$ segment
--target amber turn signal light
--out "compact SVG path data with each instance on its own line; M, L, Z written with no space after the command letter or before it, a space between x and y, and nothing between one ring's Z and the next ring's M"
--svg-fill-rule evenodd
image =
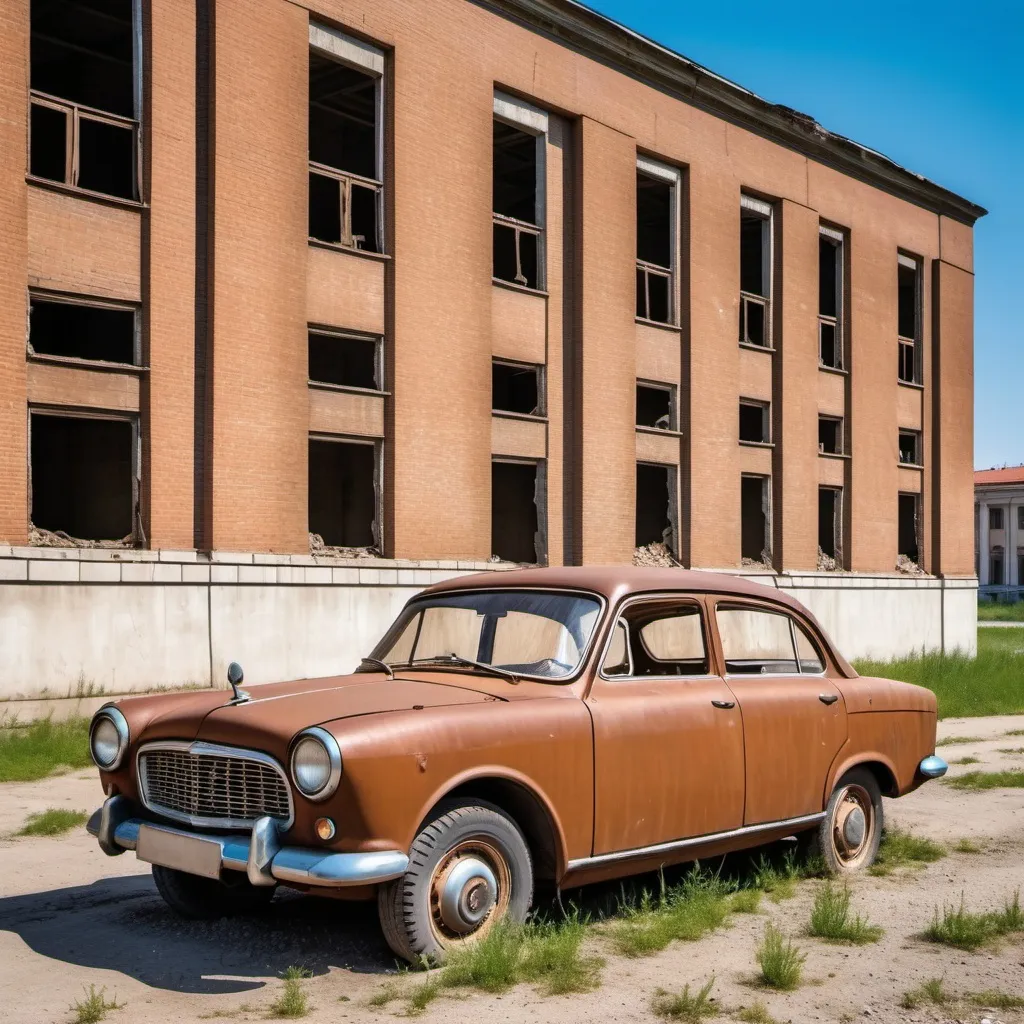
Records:
M333 822L330 818L322 817L316 820L314 825L316 833L321 840L326 842L334 837L336 830Z

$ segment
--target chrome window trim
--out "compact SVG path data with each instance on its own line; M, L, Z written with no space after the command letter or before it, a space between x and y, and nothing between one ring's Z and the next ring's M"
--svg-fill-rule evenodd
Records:
M199 741L159 740L143 744L138 750L136 756L136 775L138 782L140 800L147 809L161 816L193 826L229 830L251 830L255 822L232 818L222 818L191 815L168 808L151 801L148 792L148 784L142 758L145 753L163 750L184 752L196 755L231 758L256 762L272 769L283 781L288 800L289 814L287 820L281 823L279 831L287 831L294 822L294 801L291 782L284 769L276 759L260 751Z
M781 615L787 619L790 627L789 631L793 647L795 671L791 672L756 673L747 673L725 672L723 679L763 679L805 677L813 679L828 678L828 668L819 643L789 610L781 607L767 607L762 604L745 602L742 597L735 600L726 597L715 601L714 611L717 626L717 617L720 610L741 610L760 611L766 614ZM818 656L823 667L820 672L804 672L800 662L795 631L798 627L802 629ZM723 644L722 649L722 664L724 669L727 663Z
M343 768L343 760L340 747L335 737L326 730L317 725L303 730L294 737L289 755L289 767L291 774L291 781L297 791L306 799L317 803L322 802L332 796L336 791L341 779ZM311 794L302 789L295 776L294 757L300 743L304 738L312 738L320 742L327 752L331 767L327 781L321 789Z
M111 704L103 707L95 713L89 726L88 745L90 758L101 771L115 771L121 766L128 748L130 740L130 731L127 721L122 713L115 705ZM113 760L108 764L102 764L95 757L93 751L93 736L95 728L101 718L107 718L112 722L119 736L119 744L117 752Z

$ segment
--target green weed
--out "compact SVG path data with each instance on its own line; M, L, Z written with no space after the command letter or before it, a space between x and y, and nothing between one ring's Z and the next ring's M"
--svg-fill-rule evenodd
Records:
M90 985L84 999L76 1001L70 1008L75 1014L75 1024L97 1024L105 1018L108 1012L122 1008L125 1004L116 1002L116 993L113 1000L107 1000L105 994L105 987L102 987L97 991L94 985Z
M808 931L810 935L831 941L855 944L865 944L877 941L883 933L883 929L869 924L866 919L858 915L850 917L850 902L851 896L848 886L837 888L830 882L826 882L815 895Z
M443 986L442 978L436 974L426 978L409 996L408 1015L417 1015L423 1012L440 993Z
M980 759L972 756L967 756L951 761L951 764L958 765L967 765L980 763Z
M1024 931L1024 910L1020 906L1019 890L1011 900L1006 900L1001 911L974 913L966 910L962 899L958 907L944 906L941 916L937 908L932 921L923 936L930 941L968 950L975 950L1006 934Z
M85 823L89 815L85 812L54 808L50 808L45 811L30 815L22 829L17 832L17 836L56 836L68 831Z
M942 845L930 839L918 836L897 827L884 830L875 862L869 869L870 874L878 876L888 875L893 869L934 862L946 856L946 851Z
M953 745L959 745L985 742L984 738L972 736L963 737L953 736L949 736L937 740L935 744L936 748Z
M1024 747L1018 747L1014 748L998 748L998 753L1012 755L1024 754Z
M1024 788L1024 770L1018 769L1011 769L1002 771L973 771L947 779L947 784L957 790L984 791L997 788Z
M283 973L284 987L282 993L271 1005L269 1009L270 1016L276 1018L298 1018L306 1016L310 1009L307 997L301 985L301 980L312 976L310 970L299 967L290 967Z
M953 844L952 849L957 852L969 854L979 854L983 852L983 847L967 838L961 838Z
M35 722L25 727L0 728L0 782L19 781L34 781L45 777L58 768L73 769L83 768L91 764L88 748L88 719L74 718L58 721L47 718Z
M802 875L794 854L791 850L786 855L781 864L775 864L762 854L755 865L750 885L766 893L772 901L778 903L793 896L796 890L796 885Z
M689 984L685 985L681 993L671 994L660 988L656 993L652 1003L652 1011L660 1016L693 1024L698 1024L706 1018L717 1015L719 1009L710 999L710 992L714 984L713 975L696 993L691 994Z
M793 945L792 940L785 937L773 924L769 923L766 927L763 940L758 948L756 956L761 969L760 982L768 987L785 991L795 989L800 983L806 955Z
M987 990L966 995L969 1000L979 1006L995 1009L1015 1009L1024 1008L1024 997L1006 993L996 990Z
M943 1005L953 1000L952 996L947 993L944 987L944 980L940 978L933 978L926 981L916 988L907 992L902 996L900 1004L903 1009L915 1009L925 1003L931 1003L937 1005Z
M748 913L753 914L759 911L762 892L760 889L750 888L745 889L741 889L733 894L731 901L730 909L735 913Z
M368 1005L375 1007L382 1007L402 996L402 989L398 982L394 980L389 980L384 983L380 989L369 998Z
M780 1024L771 1014L766 1006L762 1001L756 1000L751 1006L742 1008L737 1013L737 1019L746 1024Z
M977 616L979 621L1020 621L1024 624L1024 602L999 602L988 600L980 600L978 604Z

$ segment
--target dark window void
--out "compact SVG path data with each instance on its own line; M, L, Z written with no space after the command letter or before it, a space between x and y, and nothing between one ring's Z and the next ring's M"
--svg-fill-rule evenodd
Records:
M672 193L672 184L637 173L637 237L636 316L656 322L667 323L672 320L671 288L672 284L671 271L674 235Z
M311 51L309 69L309 160L369 179L377 179L377 81L374 77Z
M493 229L493 274L495 278L533 288L539 287L539 243L537 178L538 172L537 158L538 140L535 136L499 121L493 121L493 210L495 217Z
M818 506L818 546L821 553L830 558L838 559L841 548L840 540L841 534L841 491L836 488L820 487L819 491Z
M834 417L819 416L818 427L818 448L820 453L829 454L843 454L843 441L842 420Z
M839 251L835 242L825 238L819 238L819 315L835 318L838 316L838 257Z
M674 470L669 466L638 464L636 470L636 494L635 539L636 548L658 543L665 544L671 551L674 547L673 511L675 506L673 490L674 484Z
M766 264L767 252L767 236L770 225L769 221L762 217L743 212L741 216L741 281L740 286L742 291L765 298L769 298L768 281L769 277Z
M133 430L130 422L33 414L31 420L31 519L37 528L65 533L76 539L97 541L122 540L130 537L133 531Z
M128 364L135 364L135 311L51 301L33 296L30 301L29 342L32 351L36 354Z
M68 181L68 115L65 111L33 103L30 112L30 174L44 179L61 182Z
M646 385L638 383L636 387L636 426L664 429L674 429L672 401L672 392L669 388Z
M898 499L898 554L908 558L916 564L919 560L918 525L919 495L910 493L900 493Z
M899 445L899 462L903 464L912 465L920 465L919 436L917 432L911 431L900 431L898 443Z
M378 340L343 336L310 331L308 335L308 368L309 380L314 382L374 390L381 390L378 378Z
M739 440L743 442L764 444L770 442L769 407L767 403L741 401L739 405Z
M377 508L376 469L376 446L371 444L310 440L309 447L308 514L310 532L320 535L326 545L334 547L370 547L374 545Z
M768 510L769 478L761 476L742 476L741 481L741 555L743 559L755 562L770 562L768 535Z
M919 337L918 280L918 274L916 268L898 264L898 332L900 337L915 340Z
M538 465L531 463L492 462L491 537L492 554L505 561L525 563L539 563L544 559L540 549L538 503Z
M989 508L989 530L1002 530L1004 527L1003 512L1003 508Z
M541 415L539 382L540 372L539 366L527 366L493 361L492 366L492 409L529 415Z
M1004 557L1000 554L994 554L991 558L989 584L999 586L1004 584Z
M134 117L134 84L132 0L31 0L31 90L129 118Z

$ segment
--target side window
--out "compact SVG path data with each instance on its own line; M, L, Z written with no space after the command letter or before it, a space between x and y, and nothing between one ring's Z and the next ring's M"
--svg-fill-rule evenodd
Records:
M756 608L718 605L717 619L727 673L736 674L776 674L795 673L799 671L789 616Z
M635 604L626 608L616 626L602 672L607 676L653 677L707 675L709 667L700 606L687 602L669 602L662 600Z
M631 674L631 662L627 626L624 620L620 619L615 624L602 669L603 674L607 676L627 676Z
M801 673L820 673L825 671L823 660L815 643L801 625L794 621L798 657Z

